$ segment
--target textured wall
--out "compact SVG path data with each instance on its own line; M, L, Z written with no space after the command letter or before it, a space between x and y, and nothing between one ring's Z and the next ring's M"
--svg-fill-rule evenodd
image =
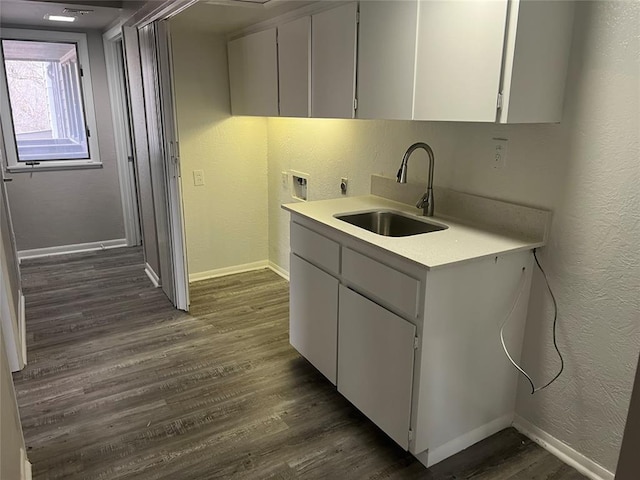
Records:
M174 61L177 114L183 176L182 181L189 273L194 274L266 260L268 255L267 184L267 119L254 117L230 117L230 111L226 48L224 40L208 34L173 29L172 46ZM192 172L196 169L204 170L205 186L194 186Z
M451 172L451 152L450 129L447 124L403 121L383 121L268 118L269 154L269 260L288 272L289 258L289 214L280 208L280 204L294 201L290 194L290 187L282 185L281 171L294 170L309 174L309 200L316 200L340 197L340 177L349 177L348 195L352 196L368 194L370 187L370 176L374 173L390 176L395 176L404 153L408 146L417 141L426 141L433 147L436 156L435 175L438 185L448 185ZM418 151L413 155L409 171L409 181L427 183L427 155L422 151Z
M640 2L578 2L573 54L568 81L569 94L565 104L564 137L566 153L555 168L549 168L548 179L556 183L555 175L564 179L554 198L554 217L549 246L541 252L560 305L559 340L567 362L566 372L558 383L547 391L532 398L521 388L518 403L518 412L533 423L612 471L616 466L640 343L640 198L639 194L640 176L639 116ZM552 376L558 365L550 346L550 303L538 278L531 297L523 360L539 382Z
M97 169L71 170L12 174L13 181L7 185L18 250L24 250L124 238L123 212L120 194L110 103L101 33L93 31L87 33L100 156L104 168Z
M404 149L413 141L422 140L431 144L436 152L436 185L555 210L549 246L540 252L541 263L546 266L560 306L558 338L568 364L562 378L549 389L530 398L522 381L518 402L518 414L610 470L615 470L640 342L640 262L637 242L640 237L639 164L639 99L638 52L639 2L578 2L576 24L563 122L558 125L500 125L409 122L269 119L269 172L270 260L288 271L288 215L278 207L292 198L281 185L280 172L289 168L310 173L310 199L337 198L340 176L350 177L350 195L368 193L370 173L394 176ZM551 345L551 306L540 277L536 275L531 296L523 361L539 383L553 375L558 364ZM492 136L509 138L507 166L499 171L492 168ZM418 158L412 161L410 179L425 180L426 174Z

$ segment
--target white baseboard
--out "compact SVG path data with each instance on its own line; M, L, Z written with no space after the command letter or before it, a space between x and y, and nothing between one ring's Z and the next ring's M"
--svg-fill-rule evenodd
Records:
M207 271L189 274L189 283L223 276L268 268L269 264L266 260L255 262Z
M160 280L157 274L156 273L148 263L145 263L145 272L153 284L156 288L160 287Z
M32 467L26 456L24 448L20 448L20 461L21 459L20 467L21 473L20 471L20 476L21 480L32 480Z
M414 455L424 466L429 467L451 456L512 425L513 419L513 415L509 414L498 418L458 437L436 448L425 451Z
M269 262L268 267L271 270L283 278L288 281L290 280L289 273L281 267L273 262Z
M49 256L100 250L123 247L127 246L127 239L114 239L97 242L92 242L79 244L65 245L26 250L18 251L18 257L20 261L25 259L45 257Z
M27 363L27 358L26 335L26 321L25 302L25 298L21 290L20 289L19 293L18 318L20 331L21 341L21 351L22 361L25 366Z
M614 480L614 474L602 466L598 464L538 427L521 417L516 415L513 423L513 427L558 458L592 480Z

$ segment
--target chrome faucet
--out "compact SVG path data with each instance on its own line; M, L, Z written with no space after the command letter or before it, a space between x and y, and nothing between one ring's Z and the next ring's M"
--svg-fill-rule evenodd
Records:
M434 214L433 181L435 160L433 151L429 145L421 141L410 146L404 154L400 168L397 174L397 182L403 184L407 182L407 173L409 157L416 149L421 148L427 152L429 159L429 166L427 190L424 195L420 198L416 204L416 208L423 208L423 216L432 217Z

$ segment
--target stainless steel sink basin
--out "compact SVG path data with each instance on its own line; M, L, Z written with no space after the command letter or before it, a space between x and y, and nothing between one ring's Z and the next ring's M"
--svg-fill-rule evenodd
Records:
M401 237L433 232L447 229L447 226L431 223L425 220L419 219L400 212L386 210L382 211L374 211L351 214L343 214L335 215L335 218L379 235L394 237Z

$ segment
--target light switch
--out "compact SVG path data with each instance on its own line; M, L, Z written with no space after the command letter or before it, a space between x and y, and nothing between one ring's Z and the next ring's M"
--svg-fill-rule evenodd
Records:
M204 172L203 170L194 170L193 173L193 178L194 186L201 186L205 185Z

